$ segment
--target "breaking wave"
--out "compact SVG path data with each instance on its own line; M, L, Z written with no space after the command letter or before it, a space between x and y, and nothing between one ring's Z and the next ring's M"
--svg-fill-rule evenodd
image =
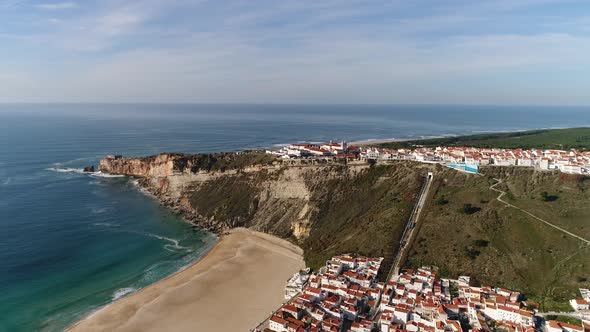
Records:
M151 233L141 233L147 236L170 242L172 244L168 244L164 245L164 249L165 249L172 252L176 252L176 250L184 250L188 252L192 252L192 249L187 247L182 246L179 244L179 240Z
M102 173L101 171L95 172L86 172L81 168L67 168L69 167L62 168L56 167L52 167L50 168L46 168L46 171L47 170L60 173L67 173L86 174L90 176L96 177L111 178L118 178L125 177L125 175L118 175Z
M60 173L70 173L85 174L84 170L80 168L66 168L53 167L45 169L47 170Z
M90 173L89 174L90 176L108 178L121 178L126 176L124 175L119 175L103 173L99 171L98 172Z
M137 289L132 287L126 287L128 288L123 288L119 289L113 293L112 298L113 301L115 301L119 299L136 291L137 291Z

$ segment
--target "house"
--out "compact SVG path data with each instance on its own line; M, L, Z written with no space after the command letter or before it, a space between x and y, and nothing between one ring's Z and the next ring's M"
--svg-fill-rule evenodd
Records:
M588 301L581 299L573 299L569 301L574 310L577 311L589 310L590 305Z
M370 160L375 160L379 159L380 154L379 150L375 149L367 149L365 155L365 159Z
M315 147L309 146L310 147L306 147L306 151L315 156L329 156L331 155L330 151L323 149Z
M566 164L560 166L560 170L565 173L574 174L580 174L582 173L582 169L581 165L577 164Z
M370 332L373 326L373 322L368 320L362 320L359 322L353 322L351 326L350 330L354 332Z
M288 321L280 317L276 316L272 316L269 321L269 328L274 331L279 332L285 332L287 331Z
M558 321L550 320L551 321L547 321L545 326L544 327L545 332L584 332L584 328L581 326L579 326L571 324Z

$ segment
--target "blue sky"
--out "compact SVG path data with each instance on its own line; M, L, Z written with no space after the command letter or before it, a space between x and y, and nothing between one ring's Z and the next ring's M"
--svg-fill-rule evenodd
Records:
M193 102L302 103L413 103L590 105L590 1L548 0L380 1L362 0L289 1L273 0L145 0L141 1L99 0L0 0L0 102Z

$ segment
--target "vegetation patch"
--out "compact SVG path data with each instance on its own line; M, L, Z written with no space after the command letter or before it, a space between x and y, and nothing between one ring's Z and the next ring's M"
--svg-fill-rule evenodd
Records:
M450 170L443 169L436 171L431 189L432 194L424 208L416 239L426 239L413 242L407 264L411 266L428 265L438 266L452 278L462 275L471 275L473 284L495 285L520 291L539 304L541 311L559 310L571 310L567 301L578 296L578 288L588 287L590 247L575 239L544 224L519 210L509 207L495 199L499 194L488 188L496 182L494 178L502 179L503 183L498 187L507 192L505 200L581 237L590 238L590 181L582 180L555 172L541 172L526 168L510 167L483 167L479 170L486 176L474 176ZM539 199L544 191L551 195L559 195L558 202ZM464 203L481 209L476 213L470 214L464 213ZM441 196L449 202L443 205L437 204Z
M363 170L355 174L349 174L346 168L334 168L324 171L324 174L312 174L307 181L312 192L311 201L316 209L311 217L312 225L310 235L301 245L305 252L306 265L316 269L324 265L325 261L334 255L350 252L376 257L381 256L385 258L382 268L386 276L399 245L400 238L420 188L424 171L416 164L399 162L392 165L377 165ZM334 173L344 174L340 177L333 177Z
M479 240L474 240L473 243L475 246L483 248L486 247L488 247L489 243L489 241L478 239Z
M557 315L548 315L544 318L547 320L555 320L575 325L581 327L583 327L582 321L579 319L573 317Z
M481 209L481 208L474 206L470 203L465 203L460 211L465 214L468 215L470 215L480 211Z
M543 191L541 194L541 198L546 202L552 202L557 200L559 196L550 194L546 191Z
M484 148L498 148L549 149L561 149L566 150L571 149L586 150L590 150L590 128L571 128L567 129L556 129L536 130L519 132L483 134L429 139L394 142L379 144L379 146L387 148L410 148L418 146L436 147L437 146L470 146Z

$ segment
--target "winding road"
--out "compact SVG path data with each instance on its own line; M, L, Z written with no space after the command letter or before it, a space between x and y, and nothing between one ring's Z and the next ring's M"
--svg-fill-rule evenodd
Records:
M545 224L558 230L587 244L590 245L590 240L584 238L568 231L545 220L523 209L511 204L501 198L506 194L506 192L496 188L495 187L500 184L503 183L501 179L493 178L497 182L488 188L499 193L499 195L496 199L500 202L508 206L518 210Z

